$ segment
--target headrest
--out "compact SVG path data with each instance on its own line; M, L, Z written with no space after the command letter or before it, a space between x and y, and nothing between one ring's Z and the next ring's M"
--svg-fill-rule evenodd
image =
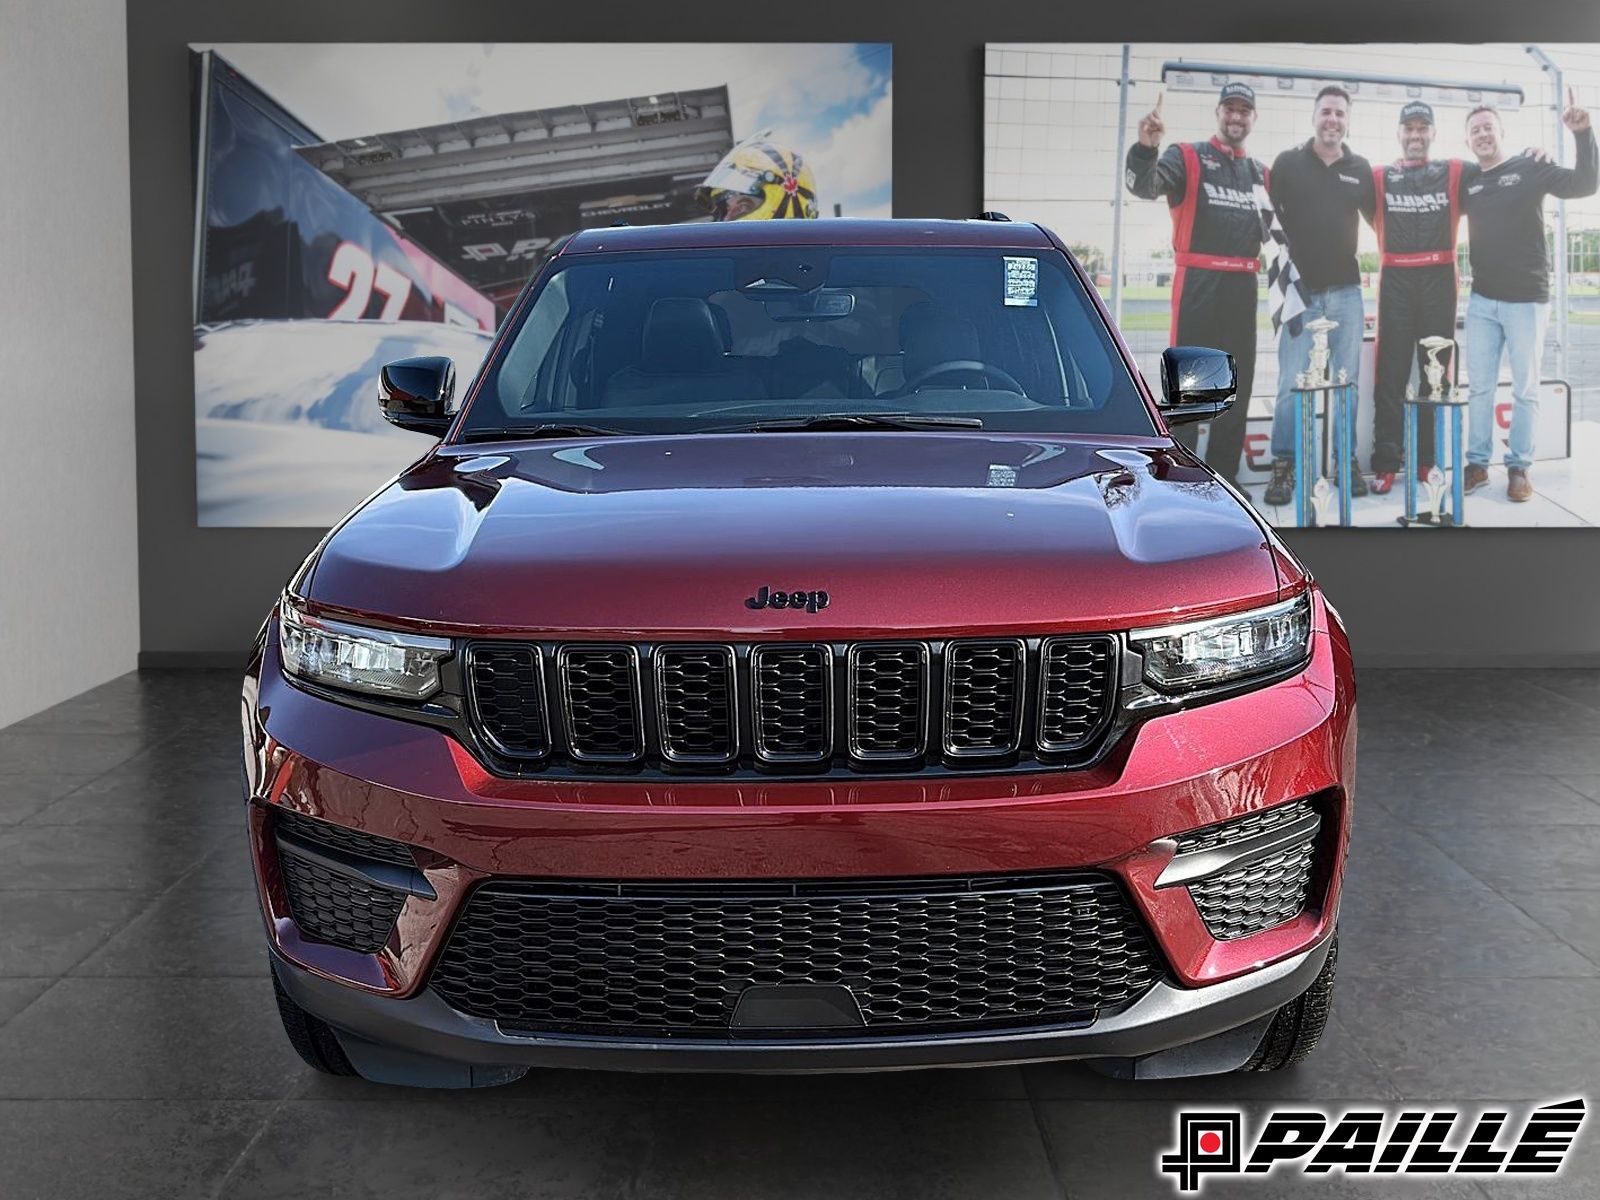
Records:
M724 352L723 338L709 303L703 299L691 297L669 297L653 301L643 329L642 365L648 372L689 373L710 371L720 363Z
M927 302L920 302L907 308L901 317L901 334L905 379L912 380L927 368L944 361L980 358L978 332L971 321L955 312Z

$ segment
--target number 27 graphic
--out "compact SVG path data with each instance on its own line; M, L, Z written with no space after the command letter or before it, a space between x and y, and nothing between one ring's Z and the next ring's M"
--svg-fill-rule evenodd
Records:
M412 288L411 280L401 272L385 263L375 263L368 251L346 240L338 246L331 259L327 275L330 282L345 290L346 294L328 315L326 319L360 319L364 317L373 292L377 291L386 299L377 319L387 321L399 320Z

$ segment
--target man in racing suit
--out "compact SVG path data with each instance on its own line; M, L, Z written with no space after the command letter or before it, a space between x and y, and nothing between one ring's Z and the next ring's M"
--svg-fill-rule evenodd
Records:
M1374 225L1380 249L1374 400L1373 492L1384 495L1392 489L1403 462L1404 397L1414 363L1418 364L1419 394L1427 389L1421 366L1428 359L1417 343L1425 336L1454 337L1457 296L1456 244L1460 210L1461 159L1432 160L1428 157L1436 129L1430 105L1414 100L1401 109L1397 136L1403 154L1398 162L1373 168L1377 204ZM1434 462L1433 421L1421 420L1418 427L1418 468L1423 475ZM1450 368L1450 351L1439 357Z
M1238 400L1227 412L1211 421L1205 460L1236 487L1255 368L1259 257L1265 229L1254 188L1265 181L1265 167L1246 153L1245 142L1255 121L1255 95L1248 85L1234 81L1222 88L1216 111L1219 132L1208 141L1170 145L1161 153L1162 122L1159 104L1139 122L1138 141L1128 149L1125 181L1132 194L1148 199L1166 196L1173 222L1175 261L1170 339L1173 345L1202 345L1224 350L1234 357L1238 379ZM1174 431L1179 440L1193 449L1198 433L1193 425Z

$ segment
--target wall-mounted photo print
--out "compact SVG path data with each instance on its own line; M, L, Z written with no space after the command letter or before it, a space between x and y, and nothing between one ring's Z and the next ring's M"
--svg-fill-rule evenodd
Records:
M1140 44L989 45L985 59L985 207L1055 229L1089 273L1149 382L1159 389L1159 355L1167 345L1210 345L1234 355L1240 398L1224 416L1176 431L1275 524L1435 529L1469 526L1586 526L1600 520L1600 255L1600 167L1589 105L1600 106L1600 45Z
M427 437L386 425L377 405L378 370L386 361L418 355L449 356L464 390L484 356L501 316L561 238L576 231L619 224L889 216L891 204L891 47L886 44L704 45L233 45L191 46L196 205L193 286L198 523L203 526L327 526L428 448Z

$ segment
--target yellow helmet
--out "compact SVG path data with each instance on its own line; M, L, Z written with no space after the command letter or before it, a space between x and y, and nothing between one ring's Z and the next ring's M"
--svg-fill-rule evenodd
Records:
M764 130L735 145L710 173L696 191L697 201L717 220L789 218L815 218L819 215L813 176L799 153L773 144L770 130Z

